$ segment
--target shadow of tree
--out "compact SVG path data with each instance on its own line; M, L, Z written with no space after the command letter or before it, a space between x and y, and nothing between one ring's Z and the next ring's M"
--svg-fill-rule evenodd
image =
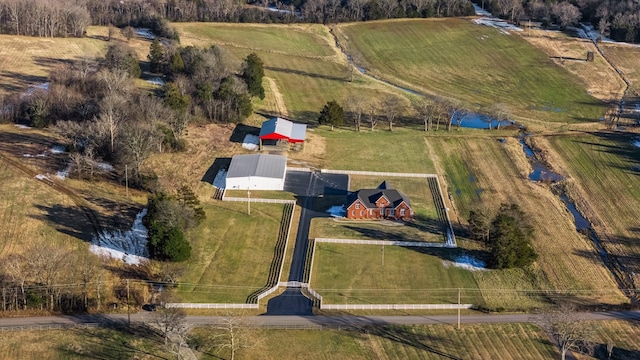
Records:
M92 240L94 233L92 225L87 219L86 213L77 206L68 206L56 204L51 206L41 205L34 205L36 208L45 213L40 215L30 215L31 218L51 224L55 227L58 232L71 236L84 241L89 242Z

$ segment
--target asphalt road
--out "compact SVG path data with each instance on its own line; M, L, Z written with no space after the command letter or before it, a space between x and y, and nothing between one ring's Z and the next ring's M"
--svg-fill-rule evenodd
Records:
M274 316L265 315L244 317L245 323L257 326L269 327L278 326L309 326L318 325L332 327L349 327L354 326L377 325L450 324L457 324L457 317L453 315L431 316L320 316L316 315L304 316ZM63 324L105 323L113 322L120 323L127 323L127 314L105 314L103 315L92 315L33 317L0 318L0 327ZM497 323L512 323L535 322L538 316L531 314L513 314L497 315L479 314L477 315L465 315L460 318L462 324ZM640 321L640 311L619 311L615 312L601 312L583 313L586 320L633 320ZM211 325L220 323L225 317L219 316L187 316L186 322L193 325ZM152 313L146 312L131 314L131 322L145 322L150 320Z

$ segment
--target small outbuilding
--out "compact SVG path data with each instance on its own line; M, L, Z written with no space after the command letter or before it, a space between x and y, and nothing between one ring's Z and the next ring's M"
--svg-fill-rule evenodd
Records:
M264 122L263 123L259 134L260 148L261 150L263 147L263 142L266 141L273 142L274 144L283 143L298 145L302 145L306 139L306 125L304 124L294 123L288 120L279 117L275 117Z
M259 154L233 155L226 177L226 189L235 190L283 190L286 171L286 157L279 155Z

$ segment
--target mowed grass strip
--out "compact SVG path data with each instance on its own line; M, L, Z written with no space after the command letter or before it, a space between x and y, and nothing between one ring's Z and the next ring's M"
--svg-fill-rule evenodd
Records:
M482 202L496 210L502 203L516 203L528 215L528 219L535 231L532 243L540 258L528 269L494 270L473 273L488 306L493 307L516 308L534 306L539 306L540 294L533 294L499 291L500 289L523 290L581 291L575 295L576 301L617 303L626 301L609 272L600 259L589 240L575 230L572 218L559 198L546 186L528 181L528 164L521 146L516 138L506 138L504 143L488 136L486 138L432 137L427 140L445 171L447 182L455 186L451 194L458 212L455 216L464 225L470 209ZM477 195L476 189L484 189Z
M369 327L366 331L314 330L270 330L250 329L245 334L247 340L256 346L239 350L237 355L239 359L296 359L302 357L309 359L441 359L445 358L460 359L485 359L508 360L558 358L559 354L555 347L535 324L497 324L463 325L459 331L452 325L381 326ZM204 339L212 333L209 329L196 329L192 333L196 339ZM229 353L222 352L214 355L203 353L203 359L217 359L217 356L228 357Z
M559 122L596 121L604 112L604 108L599 101L587 94L583 83L564 69L554 64L544 52L529 44L519 36L503 34L497 29L474 24L467 19L412 19L346 24L337 27L349 44L365 68L376 76L429 92L462 100L473 106L502 102L508 105L518 118Z
M325 302L331 304L446 303L457 303L457 288L466 289L461 300L465 303L484 304L480 295L476 290L477 284L470 271L451 266L445 266L441 257L428 254L433 250L425 248L409 248L394 246L359 245L324 243L316 243L312 271L311 286L322 295Z
M443 227L437 217L427 217L422 213L418 213L413 221L404 223L388 221L368 220L353 220L326 218L317 218L312 220L312 224L310 230L310 237L315 238L327 238L373 240L400 241L429 242L444 243L443 231Z
M266 284L270 266L273 256L284 205L255 203L251 203L251 215L247 215L247 203L216 202L211 204L202 204L208 218L197 229L193 230L189 237L192 247L192 258L188 262L185 273L181 279L182 284L177 292L183 302L220 302L243 303L250 294Z
M594 227L607 251L614 255L627 267L629 272L640 274L640 240L638 240L638 210L640 206L639 167L640 161L640 149L632 144L638 138L635 134L612 132L600 132L596 133L551 137L536 142L551 150L551 160L567 172L576 180L569 183L569 191L571 196L577 199L577 207L583 212Z

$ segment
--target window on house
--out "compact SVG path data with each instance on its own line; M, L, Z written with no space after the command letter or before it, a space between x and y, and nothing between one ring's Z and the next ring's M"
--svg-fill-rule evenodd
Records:
M355 216L355 211L352 211L352 216Z
M373 209L369 209L369 215L373 215Z
M403 208L401 209L400 210L400 216L404 217L405 215L405 209Z
M380 215L384 216L384 208L380 208Z
M390 209L389 211L389 215L391 216L395 216L395 209Z
M360 209L360 204L358 203L356 203L355 206L356 209Z
M363 216L363 212L364 211L360 210L360 216Z

